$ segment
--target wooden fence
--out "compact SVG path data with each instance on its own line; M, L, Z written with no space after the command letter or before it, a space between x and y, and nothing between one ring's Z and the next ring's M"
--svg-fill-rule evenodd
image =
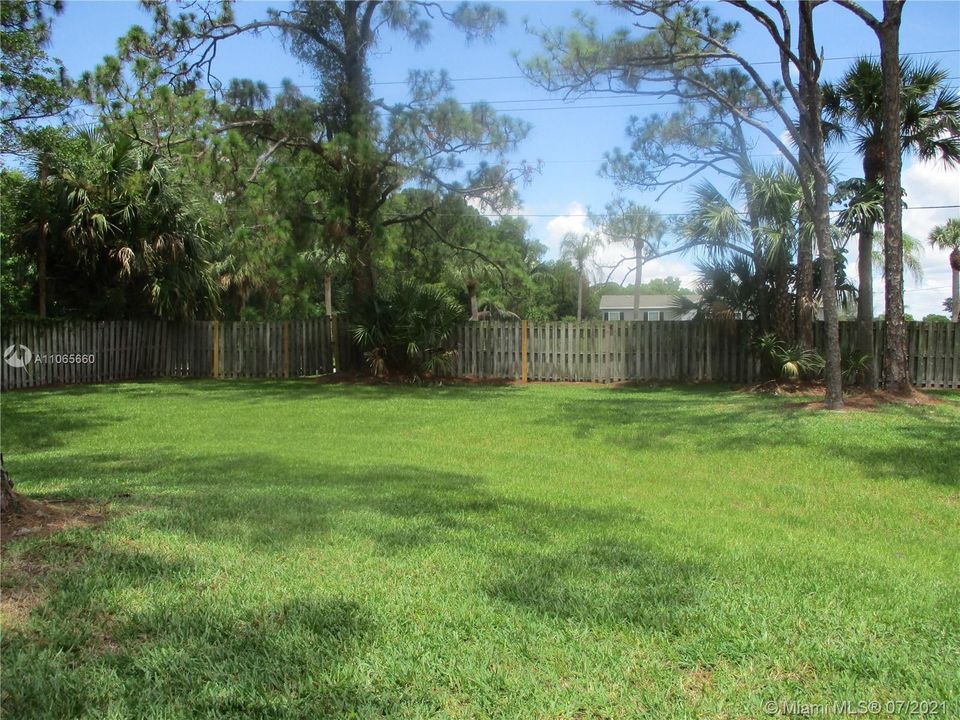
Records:
M459 329L456 374L484 378L609 382L630 381L715 382L750 383L761 379L760 361L749 347L756 329L750 320L729 323L669 321L512 322L474 321ZM908 332L911 377L917 386L931 388L960 388L960 331L955 323L909 323ZM845 351L855 346L856 326L852 321L840 323L841 348ZM875 359L882 355L882 323L876 323ZM818 346L823 347L823 323L815 327Z
M3 327L2 343L4 362L0 363L0 387L8 389L58 384L76 384L159 377L241 377L276 378L308 376L332 371L335 367L353 367L357 359L348 324L324 319L298 321L238 322L199 321L182 323L155 321L114 321L104 322L12 323Z
M359 367L363 359L353 339L349 323L318 319L301 321L172 323L157 321L14 323L2 327L4 362L0 363L0 386L4 389L164 377L279 378L308 376ZM760 362L749 348L755 329L751 322L507 322L485 321L469 323L459 329L455 373L482 378L610 382L645 381L750 383L761 379ZM918 387L960 389L960 328L952 323L910 323L908 336L911 378ZM856 333L855 322L840 323L841 347L853 348ZM882 356L882 323L877 323L875 357ZM823 323L814 327L818 346L823 346Z

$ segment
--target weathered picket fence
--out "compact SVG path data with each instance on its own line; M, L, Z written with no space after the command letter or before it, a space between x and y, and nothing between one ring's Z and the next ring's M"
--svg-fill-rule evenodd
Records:
M323 319L295 321L237 322L202 321L181 323L146 321L15 323L3 325L0 385L3 390L47 385L92 383L159 377L272 378L301 377L360 367L363 361L348 322ZM749 346L755 330L751 322L612 321L608 322L509 322L485 321L468 323L459 329L455 374L490 379L611 382L630 381L711 382L749 383L761 379L760 362ZM960 389L960 331L955 323L909 323L908 331L910 374L917 387ZM841 347L846 350L855 344L855 322L840 323ZM882 323L876 323L875 358L882 356ZM823 347L823 323L814 326L818 347Z
M760 362L749 346L756 329L751 321L724 322L648 321L524 322L479 321L467 324L459 330L456 373L481 378L608 382L631 381L712 382L749 383L760 379ZM931 388L960 388L960 334L955 323L909 323L908 335L911 376L917 386ZM845 351L856 345L856 323L840 323L841 348ZM882 355L882 323L876 323L875 359ZM823 349L823 323L814 327L818 346Z
M4 355L0 368L0 385L5 389L61 384L77 384L160 377L224 377L277 378L315 375L354 365L357 359L348 324L324 319L298 321L236 322L200 321L180 323L157 321L58 322L17 322L4 325L2 344Z

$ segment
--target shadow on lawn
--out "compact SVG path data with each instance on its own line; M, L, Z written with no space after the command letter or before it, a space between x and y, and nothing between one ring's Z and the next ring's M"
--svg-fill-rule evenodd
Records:
M697 608L700 580L708 570L705 565L668 556L651 545L611 538L603 538L586 542L561 550L546 549L534 554L516 554L502 565L485 584L485 591L491 598L550 617L610 626L633 624L655 631L680 634Z
M480 558L489 569L478 575L474 564L467 579L485 596L551 617L606 624L633 623L660 629L676 627L679 610L695 601L698 578L706 571L662 549L672 545L658 528L644 526L643 516L626 507L593 507L494 494L476 477L402 465L368 468L321 464L290 469L264 454L197 458L155 457L132 487L123 485L116 468L132 461L110 456L34 461L32 471L40 477L47 471L43 462L57 462L60 475L72 473L62 462L77 463L76 472L100 478L99 488L132 489L131 504L141 509L129 522L177 535L187 543L236 546L243 554L273 556L317 548L359 545L357 552L369 554L368 541L386 562L409 563L412 557L440 546L472 560ZM638 527L644 542L622 539L637 537ZM85 492L91 486L82 480L79 485Z
M666 449L688 443L692 440L709 449L749 451L773 445L792 445L795 441L795 430L801 423L796 414L784 413L782 402L751 398L734 392L683 386L666 388L618 388L610 390L610 394L558 403L557 423L570 426L577 437L599 436L627 448L645 449L649 448Z
M278 603L277 592L246 591L190 543L232 546L259 564L315 547L363 560L371 555L391 573L407 571L440 547L446 570L438 583L454 583L471 603L493 602L540 616L548 624L558 621L611 626L633 624L656 631L682 632L683 622L696 608L705 567L683 561L658 548L670 545L655 527L642 530L643 543L623 538L636 536L644 518L623 509L597 509L494 494L474 477L410 466L362 468L327 465L291 468L261 454L196 459L169 455L155 457L139 476L129 512L77 566L62 574L45 605L35 612L27 629L6 635L3 650L8 676L4 708L15 717L76 716L105 711L108 701L120 715L142 716L160 709L187 715L304 717L381 716L409 707L436 707L432 699L370 686L363 663L357 664L377 635L375 615L350 595L333 599L302 597ZM116 471L136 458L113 456L38 459L30 462L36 472L45 473L44 463L56 463L62 477L82 470L106 491L129 475ZM192 560L180 562L135 550L118 549L109 543L131 543L122 523L170 534L161 544ZM411 578L426 596L437 592L433 577ZM378 582L378 571L370 568L370 582Z
M218 575L193 563L114 546L103 546L83 554L83 560L52 572L53 589L26 627L6 631L3 638L4 680L2 696L3 714L21 718L74 717L108 714L126 717L145 717L159 712L194 717L335 717L353 713L382 715L399 702L388 690L371 692L360 676L344 670L374 637L374 622L362 606L350 600L299 596L278 604L255 595L236 597L218 595Z
M3 450L6 454L12 449L46 450L67 445L72 433L83 433L127 420L126 416L100 405L94 411L81 405L71 404L58 405L55 412L50 412L50 406L44 403L45 397L39 393L31 391L20 393L4 393L0 415L3 428Z
M862 465L867 476L877 479L904 479L918 477L935 484L955 488L960 487L960 468L957 461L960 455L960 413L943 408L903 407L897 409L905 421L898 424L898 431L903 438L903 442L890 445L868 443L858 446L844 446L838 452L841 456L854 460Z
M789 403L779 398L760 398L729 392L708 392L696 387L672 387L668 388L611 388L611 395L561 402L554 421L571 426L576 437L600 436L623 449L668 451L695 442L698 446L711 451L734 451L747 453L774 447L809 449L812 464L829 454L861 465L866 476L878 479L901 478L919 478L930 483L955 487L960 485L960 473L956 468L956 459L960 454L960 437L956 407L949 404L931 407L890 406L865 415L893 425L901 442L881 444L865 433L860 443L850 443L842 426L833 426L831 436L818 433L813 423L830 418L826 411L785 411Z

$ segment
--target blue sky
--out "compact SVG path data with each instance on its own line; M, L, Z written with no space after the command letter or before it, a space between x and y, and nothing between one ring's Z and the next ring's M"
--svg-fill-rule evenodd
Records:
M614 186L597 174L604 152L627 142L624 131L630 116L670 111L669 98L587 98L571 102L536 88L518 76L515 54L523 58L538 52L536 41L525 31L524 23L546 27L569 25L576 9L597 17L603 30L624 25L626 16L591 3L571 2L503 2L509 22L492 43L466 43L461 35L441 21L434 25L433 41L419 50L399 36L384 36L372 64L376 93L389 101L402 99L409 69L446 69L455 81L455 94L460 101L487 100L499 110L520 117L534 125L530 135L515 154L516 160L543 161L543 171L521 190L522 206L517 211L529 217L533 235L545 243L553 256L565 231L586 229L586 209L600 210L615 192ZM149 25L149 17L130 1L102 2L67 0L65 13L56 20L51 51L63 60L72 76L95 66L104 55L114 52L117 38L135 23ZM955 84L960 84L960 3L955 0L910 0L905 7L900 50L943 64ZM214 70L221 79L248 77L277 87L286 77L308 90L316 78L285 52L277 36L239 37L221 45ZM874 34L843 9L827 4L816 11L817 40L826 59L824 79L836 78L849 66L851 56L877 53ZM960 172L907 159L904 166L904 181L910 205L960 205ZM945 252L924 254L925 277L921 283L907 279L907 310L918 317L930 312L942 312L941 302L949 294L950 276ZM777 56L771 42L750 20L719 4L716 11L744 23L736 48L751 61L771 61ZM924 239L934 225L960 215L960 210L916 210L904 212L905 230ZM684 211L689 184L656 200L655 194L627 193L629 197L669 214ZM673 256L646 266L645 279L676 274L690 282L695 277L690 260ZM241 21L262 15L267 7L283 3L241 2L236 10ZM852 176L859 175L859 161L849 148L836 148L842 171ZM610 265L624 254L620 248L608 247L600 254L599 263ZM763 141L757 147L758 159L775 160L775 150ZM763 65L772 79L777 67ZM876 296L877 308L882 310L882 295ZM879 3L866 4L879 14ZM857 259L850 254L851 271Z

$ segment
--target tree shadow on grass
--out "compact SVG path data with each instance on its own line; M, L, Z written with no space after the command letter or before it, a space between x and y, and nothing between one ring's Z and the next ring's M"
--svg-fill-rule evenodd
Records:
M327 463L286 464L265 453L192 456L156 451L147 458L118 451L110 454L41 455L25 460L24 476L63 478L58 495L112 499L115 509L148 510L142 519L158 530L189 536L195 540L242 545L249 552L272 552L284 547L309 545L332 533L357 533L376 542L384 553L393 553L449 541L462 542L497 530L523 542L543 542L549 534L562 531L575 512L578 521L601 527L620 522L635 522L638 515L623 509L558 506L541 500L496 495L484 487L481 477L409 465L352 466Z
M923 408L903 407L897 409L910 420L898 424L897 430L903 442L884 445L868 442L856 445L846 444L836 450L841 457L853 460L862 466L867 476L879 480L920 478L927 482L952 488L960 487L960 414L945 408Z
M616 388L609 394L559 403L555 422L570 427L577 437L599 436L625 448L665 450L695 441L699 446L711 449L751 451L762 446L794 445L799 418L783 412L780 402L773 405L763 400L751 402L736 394L717 392L715 388Z
M507 558L485 583L484 589L490 598L551 618L611 626L626 624L639 626L655 632L681 633L698 605L699 586L707 569L705 565L670 556L652 545L603 537L562 550L546 550L534 555L517 555Z
M93 431L106 426L125 421L127 417L114 409L106 409L101 406L94 412L83 406L57 407L55 412L49 412L49 406L43 406L43 397L35 393L18 394L12 399L7 392L0 403L0 423L3 437L2 444L4 453L9 453L12 447L31 451L44 450L65 446L72 440L70 435Z
M655 631L677 631L687 608L696 605L704 568L668 556L655 548L665 542L652 528L650 544L621 539L621 531L635 531L643 518L622 508L573 507L520 496L501 496L486 488L480 478L406 465L365 468L321 464L293 469L263 454L186 458L167 454L153 457L137 479L137 487L122 522L151 531L144 540L152 546L158 536L180 556L190 556L191 542L230 545L255 562L329 543L357 559L373 553L403 569L443 545L446 568L442 583L459 576L477 603L491 602L540 615L544 623L633 624ZM271 591L256 601L219 596L211 555L201 552L188 562L110 546L98 548L68 573L25 631L7 637L3 656L18 658L10 671L23 677L5 689L12 717L42 717L113 712L129 717L159 711L187 716L332 717L387 715L401 708L437 706L428 697L398 696L389 688L371 688L355 659L366 651L376 633L374 616L352 597L282 599L284 594ZM111 456L78 456L65 460L97 478L103 492L124 488L115 469L135 462L119 453ZM122 528L105 531L105 543L128 543ZM69 475L62 457L33 461L38 473L48 461Z
M5 675L1 702L5 716L24 718L71 717L109 715L124 717L171 716L198 717L343 717L353 715L382 715L398 703L388 690L370 690L353 662L374 637L374 620L362 606L350 599L299 596L295 599L219 596L208 569L187 561L115 546L100 547L83 554L82 559L53 572L50 593L23 627L5 632L2 647Z
M576 437L600 436L623 449L668 451L692 443L709 451L736 451L746 453L774 447L804 448L816 458L831 455L858 463L866 476L878 479L919 478L932 484L954 486L960 485L960 474L955 463L960 451L959 415L952 404L929 407L894 406L871 413L880 422L884 413L890 414L889 422L900 436L899 442L880 445L867 436L859 443L844 442L844 428L833 426L831 434L808 437L811 423L832 417L825 411L786 411L790 406L784 399L746 396L700 389L679 387L659 389L615 388L610 396L561 402L555 421L569 426Z

